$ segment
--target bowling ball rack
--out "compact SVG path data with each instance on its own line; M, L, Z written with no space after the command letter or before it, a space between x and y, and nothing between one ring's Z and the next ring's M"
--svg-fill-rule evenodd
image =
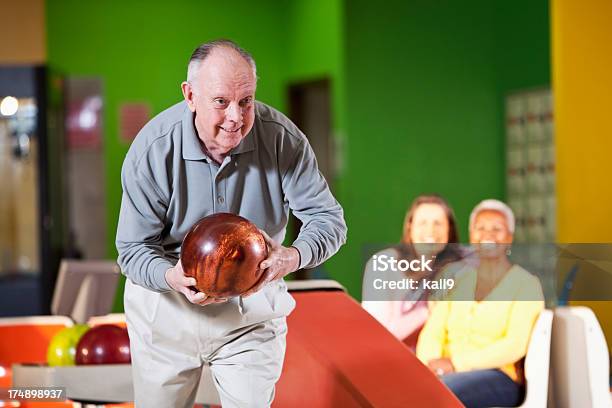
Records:
M50 367L45 365L31 364L14 364L13 369L13 385L20 387L65 387L67 396L70 400L84 404L101 405L111 403L118 403L133 401L132 373L130 364L113 364L59 367ZM196 398L196 403L221 405L209 371L204 370Z

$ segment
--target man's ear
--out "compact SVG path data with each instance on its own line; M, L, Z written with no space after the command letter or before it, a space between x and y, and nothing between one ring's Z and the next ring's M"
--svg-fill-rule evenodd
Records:
M181 83L181 89L185 100L191 112L195 112L195 106L194 102L193 97L194 96L193 89L190 83L186 81L185 81Z

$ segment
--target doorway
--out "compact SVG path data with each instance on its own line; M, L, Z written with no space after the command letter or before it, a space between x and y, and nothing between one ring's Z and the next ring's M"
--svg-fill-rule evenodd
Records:
M316 156L319 169L327 181L333 192L334 167L333 158L334 158L332 132L331 105L331 81L327 78L294 83L289 85L289 115L291 119L306 136ZM298 270L294 275L295 280L328 278L323 264L315 268ZM289 220L289 232L288 237L292 241L296 239L302 224L292 213Z

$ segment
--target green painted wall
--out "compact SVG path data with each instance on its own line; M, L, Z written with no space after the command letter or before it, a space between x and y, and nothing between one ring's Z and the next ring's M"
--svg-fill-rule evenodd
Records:
M344 8L342 0L295 0L288 3L289 7L288 31L287 35L289 56L287 78L288 82L295 82L326 77L331 78L333 129L336 138L342 137L344 126L345 110L344 93L345 95L344 74Z
M550 6L548 0L517 0L496 2L495 10L496 65L498 80L498 92L502 94L512 90L551 85L551 59Z
M412 199L420 193L437 192L447 198L456 211L462 240L467 240L467 219L472 206L485 197L504 197L503 95L507 90L549 83L549 61L547 1L493 2L484 0L450 1L431 1L419 0L387 2L382 6L363 0L346 1L346 57L347 167L343 182L345 188L340 196L349 226L349 242L335 260L334 277L345 284L353 295L360 296L364 249L369 244L397 242L400 238L404 214Z

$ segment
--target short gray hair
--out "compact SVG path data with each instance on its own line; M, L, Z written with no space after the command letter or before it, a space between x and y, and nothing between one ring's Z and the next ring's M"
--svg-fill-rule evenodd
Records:
M187 78L187 82L194 82L199 66L210 54L215 48L224 47L232 49L242 56L251 66L256 78L256 64L254 59L250 53L231 40L225 39L218 39L199 45L193 52L188 63Z
M476 218L479 213L486 210L499 212L503 215L506 220L509 232L514 235L515 227L515 217L513 212L508 205L498 200L492 199L488 199L480 202L472 211L470 215L469 222L469 227L470 231L473 229Z

